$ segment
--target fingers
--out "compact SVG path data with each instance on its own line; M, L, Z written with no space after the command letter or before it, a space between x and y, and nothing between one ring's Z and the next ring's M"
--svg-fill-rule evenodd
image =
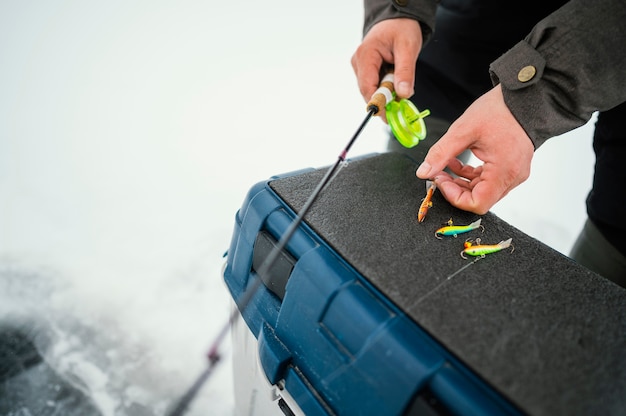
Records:
M470 165L463 164L459 159L453 159L448 163L447 167L453 174L471 181L477 178L481 175L483 168L482 166L475 167Z
M433 178L442 194L450 203L458 208L480 214L484 214L496 203L513 189L528 178L534 150L531 140L505 104L499 85L474 102L459 119L454 122L444 136L432 146L415 174L422 179ZM471 150L483 164L477 167L462 164L455 157L467 149ZM442 172L447 166L452 175Z
M452 159L447 167L453 175L443 172L437 173L433 179L444 198L454 206L461 209L482 215L518 185L524 181L528 176L523 170L519 170L513 166L510 171L507 164L501 165L497 163L488 162L476 167L469 165L465 165L457 159ZM525 166L524 162L519 166ZM530 164L530 157L527 162Z
M450 164L454 165L454 161L459 161L455 158L465 150L471 148L472 140L470 136L464 135L461 130L458 135L453 135L449 133L444 134L436 143L431 146L423 162L416 171L416 175L420 178L425 179L431 178L442 171Z
M490 182L485 180L483 176L483 166L474 167L469 165L465 165L457 159L452 159L448 165L448 167L453 174L459 176L453 176L445 172L439 172L433 179L444 198L454 206L461 209L481 215L485 213L500 199L504 196L506 192L500 191L495 191L489 187Z
M463 188L452 182L445 182L445 183L438 185L438 187L445 199L455 206L459 208L479 215L483 215L488 212L490 207L494 205L498 200L490 197L494 195L488 192L484 194L488 197L482 199L474 192Z
M359 49L353 56L351 60L352 66L356 76L357 76L358 87L365 101L368 102L374 93L378 88L380 80L380 69L383 63L383 59L381 55L377 50L371 49Z
M371 28L351 58L351 63L357 79L359 90L367 103L379 86L381 69L384 63L392 64L394 68L394 87L398 96L402 98L408 98L413 94L415 70L415 64L422 45L422 39L421 28L416 20L405 18L382 20Z
M419 52L421 48L421 31L418 31L420 35L419 39L405 37L397 38L395 46L394 55L395 59L394 64L394 86L397 96L401 98L410 98L414 93L415 67ZM410 20L409 24L413 23L417 24L417 22Z
M355 53L352 57L351 61L353 69L356 75L359 89L365 102L369 102L379 86L380 80L380 70L385 60L382 53L376 48L369 47L367 43L364 42ZM387 124L385 109L383 106L376 115L380 117Z
M443 176L438 176L435 180L437 187L448 202L458 208L481 215L489 211L493 205L506 195L506 192L496 192L491 186L489 182L479 180L469 181L459 178L455 178Z

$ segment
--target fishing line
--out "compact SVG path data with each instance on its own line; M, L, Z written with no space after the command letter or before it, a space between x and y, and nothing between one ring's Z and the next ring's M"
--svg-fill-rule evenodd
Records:
M484 257L477 257L476 259L469 263L463 266L448 276L440 283L424 295L418 299L415 303L416 306L433 293L450 280L455 276L474 264L478 261Z

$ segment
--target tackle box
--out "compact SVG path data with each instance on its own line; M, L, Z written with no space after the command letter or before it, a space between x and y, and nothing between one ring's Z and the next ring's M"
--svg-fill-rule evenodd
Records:
M416 161L398 152L365 155L346 162L319 197L270 270L260 277L257 272L329 168L311 169L276 176L252 186L236 216L234 230L222 275L239 312L232 328L236 415L522 415L626 415L626 290L597 275L489 213L480 216L454 208L436 191L424 223L416 221L416 212L426 192L424 181L415 177ZM466 240L478 238L486 245L512 238L513 246L482 258L460 257ZM457 225L468 224L481 217L483 228L455 237L436 238L435 231L450 219ZM247 305L236 305L258 278L262 282Z

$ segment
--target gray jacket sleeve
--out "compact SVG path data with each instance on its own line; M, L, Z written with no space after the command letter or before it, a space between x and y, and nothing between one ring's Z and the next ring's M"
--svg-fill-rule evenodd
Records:
M537 148L549 138L566 132L585 124L595 112L611 109L626 100L626 2L622 0L572 0L538 23L527 37L491 64L490 73L494 84L501 83L506 104L527 133Z
M365 34L377 23L383 20L403 17L415 19L419 21L422 29L423 42L425 43L430 37L434 30L435 24L436 0L364 0L364 28L363 33Z

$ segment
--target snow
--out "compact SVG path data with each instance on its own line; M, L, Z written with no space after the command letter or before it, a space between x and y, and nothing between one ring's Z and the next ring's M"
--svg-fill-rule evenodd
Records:
M206 367L206 351L228 317L229 295L220 276L238 208L251 185L276 174L332 164L365 115L349 60L361 37L362 2L325 0L297 4L281 0L270 3L246 0L235 3L192 0L181 2L168 1L48 2L0 2L0 322L19 322L39 328L37 343L48 363L90 396L103 415L162 414ZM591 125L551 141L536 153L531 178L495 207L495 214L565 254L569 250L585 218L584 200L592 179ZM224 359L189 410L188 415L230 415L234 407L229 339L223 344ZM373 120L353 147L350 156L383 151L387 134L383 122Z

